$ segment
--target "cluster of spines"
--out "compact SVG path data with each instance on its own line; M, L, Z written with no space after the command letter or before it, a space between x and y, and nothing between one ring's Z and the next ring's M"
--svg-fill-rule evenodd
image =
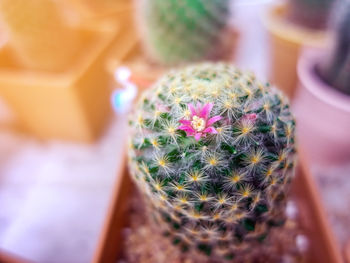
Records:
M222 31L226 26L228 22L229 12L229 0L215 0L211 1L201 0L170 0L166 1L160 0L144 0L140 7L139 24L142 31L144 43L147 50L152 57L159 62L166 64L176 64L201 60L211 57L215 51L215 49L220 41Z
M270 227L283 224L286 196L294 165L294 120L289 111L289 107L283 96L272 88L257 81L252 74L244 74L235 68L225 64L202 64L168 74L141 98L134 117L130 122L134 132L130 145L130 161L132 173L140 189L147 197L155 217L160 221L165 221L164 230L173 237L175 243L179 243L185 248L195 246L207 253L212 252L229 255L239 247L246 247L244 240L264 240ZM197 141L179 129L179 120L191 116L187 104L198 102L214 102L213 112L223 117L216 125L217 134L209 135ZM252 121L248 118L253 117L257 119Z

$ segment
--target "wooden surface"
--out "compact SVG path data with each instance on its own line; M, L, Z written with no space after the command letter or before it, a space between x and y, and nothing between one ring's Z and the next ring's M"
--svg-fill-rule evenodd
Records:
M297 200L297 204L301 215L301 224L309 239L310 243L310 248L307 257L307 262L314 263L343 263L339 247L329 226L326 218L324 209L320 202L320 198L311 174L304 159L301 158L292 189L292 195ZM128 174L127 163L119 170L118 179L116 182L114 196L108 213L106 219L105 224L95 256L93 263L114 263L122 254L121 250L123 241L122 230L127 224L128 215L125 214L126 204L131 192L133 186Z
M126 163L125 155L120 157L124 159L119 163L124 163L124 165L121 165L117 173L116 181L114 189L114 193L107 214L104 226L102 230L99 242L92 263L102 263L115 262L118 254L122 253L121 248L123 243L122 230L126 224L128 220L128 215L126 212L128 203L127 199L130 194L132 190L132 183L129 176L127 176L128 170Z
M347 263L350 263L350 240L349 240L346 246L344 253L345 258Z
M31 262L19 257L7 252L3 251L0 248L0 263L31 263Z
M321 198L316 186L316 184L306 162L303 151L299 151L299 163L296 176L293 185L293 196L296 198L300 212L302 226L305 230L311 242L310 253L310 263L316 262L321 263L339 263L343 262L340 248L334 235L329 225L324 208L321 202Z

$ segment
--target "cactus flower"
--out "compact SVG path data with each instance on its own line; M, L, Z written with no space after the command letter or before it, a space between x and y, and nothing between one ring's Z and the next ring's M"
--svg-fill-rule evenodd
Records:
M208 134L217 134L217 131L212 125L223 118L221 116L217 115L209 119L210 113L213 107L213 103L208 103L203 106L199 103L197 103L196 108L191 104L188 105L189 109L191 113L190 120L184 119L178 121L183 125L177 128L186 132L187 136L193 136L198 141L202 136L204 137Z

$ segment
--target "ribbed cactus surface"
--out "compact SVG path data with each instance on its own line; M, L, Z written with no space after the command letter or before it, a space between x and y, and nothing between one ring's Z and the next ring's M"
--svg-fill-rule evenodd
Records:
M72 29L67 26L62 18L56 5L52 0L0 0L0 18L8 35L10 44L13 48L17 56L25 66L36 69L47 70L61 70L71 62L72 58L76 52L79 43L78 36Z
M220 40L223 30L227 23L229 15L229 0L213 0L209 1L205 0L142 0L139 9L139 23L143 33L143 41L147 50L152 58L164 64L176 64L191 61L198 61L213 56Z
M130 120L131 132L129 156L129 164L132 175L150 207L151 215L157 220L159 228L184 250L196 248L208 255L215 256L220 255L230 259L240 251L250 249L250 244L264 240L272 226L283 226L285 203L289 184L293 175L295 149L294 142L294 130L295 122L285 98L275 89L256 80L253 74L243 73L236 68L227 64L204 63L173 71L165 75L142 96Z

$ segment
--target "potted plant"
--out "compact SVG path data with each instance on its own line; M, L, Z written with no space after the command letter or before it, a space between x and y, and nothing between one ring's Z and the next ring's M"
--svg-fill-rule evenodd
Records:
M149 59L154 62L164 65L176 65L194 61L209 59L228 58L236 39L236 33L230 28L228 24L230 13L230 0L207 1L203 0L170 0L166 1L156 0L143 0L138 2L136 19L138 23L144 48Z
M134 209L142 207L144 203L139 197L137 189L131 179L130 172L127 161L127 154L130 150L130 143L124 154L118 157L121 163L116 172L116 179L113 188L113 193L110 202L99 237L99 241L92 261L96 263L106 263L119 261L130 262L125 255L130 252L130 249L139 249L141 242L144 246L148 246L152 243L157 243L155 247L163 246L164 242L169 244L169 240L161 239L161 242L154 242L153 234L147 234L151 231L144 222L149 217L139 213L140 209ZM321 263L336 262L343 262L339 246L329 225L321 199L316 187L301 145L298 146L298 159L296 172L293 180L287 208L288 214L297 214L296 218L286 221L286 226L296 226L308 241L308 250L304 253L306 262L317 262ZM148 75L138 71L132 72L128 79L134 84L146 88L159 79L159 72L151 68ZM164 256L167 253L157 253L154 248L146 259L147 260L154 263L153 259L155 254L160 254L163 258L163 262L175 258ZM296 243L305 245L305 239L299 236ZM143 238L138 237L139 230L143 233ZM165 246L171 250L175 248L171 245ZM140 94L151 94L145 91ZM292 223L297 219L297 224ZM285 236L285 231L280 232ZM197 258L193 261L198 262ZM231 81L237 81L237 78Z
M293 98L297 84L297 79L296 66L300 51L303 46L321 47L326 45L329 41L329 37L326 29L328 18L335 0L288 0L286 5L280 5L272 7L265 18L265 24L269 34L270 42L271 61L270 70L270 79L291 98Z
M300 89L297 94L294 107L300 124L298 130L300 141L307 149L310 158L318 165L329 165L349 161L350 151L350 136L348 130L350 126L350 41L350 4L343 6L343 14L337 27L336 40L333 50L330 52L324 49L319 50L315 49L311 49L305 50L300 59L298 65L298 73Z
M133 11L133 5L132 0L120 0L116 1L112 0L62 0L62 4L77 11L81 19L97 19L112 18L112 17L116 18L116 16L126 14L131 15L131 11Z
M168 73L141 97L129 122L131 127L130 139L129 164L131 175L142 195L139 201L146 210L145 217L141 220L160 243L177 245L177 249L188 252L178 257L182 260L189 259L207 260L234 259L244 262L261 257L276 262L294 249L288 246L295 237L283 227L286 220L285 210L289 191L289 186L294 174L295 147L294 140L294 131L295 123L286 98L277 90L256 80L254 75L245 73L230 65L205 63L188 67ZM167 245L162 252L158 251L153 253L167 253ZM139 250L133 246L127 245L132 249ZM149 253L146 248L141 253Z
M21 128L43 139L51 138L81 141L92 141L99 135L107 122L110 110L109 102L110 92L108 85L111 78L105 68L105 59L113 43L120 32L114 24L83 24L71 25L61 16L63 12L53 0L2 0L0 4L0 17L9 39L0 50L0 95L12 110ZM120 59L124 56L124 52L120 52Z
M64 21L59 10L53 1L47 1L43 0L35 2L33 1L11 0L4 0L0 2L0 17L3 24L3 28L9 39L10 46L14 50L14 54L23 66L35 69L50 71L50 70L59 71L63 69L74 60L80 44L80 36L76 34L75 30Z

